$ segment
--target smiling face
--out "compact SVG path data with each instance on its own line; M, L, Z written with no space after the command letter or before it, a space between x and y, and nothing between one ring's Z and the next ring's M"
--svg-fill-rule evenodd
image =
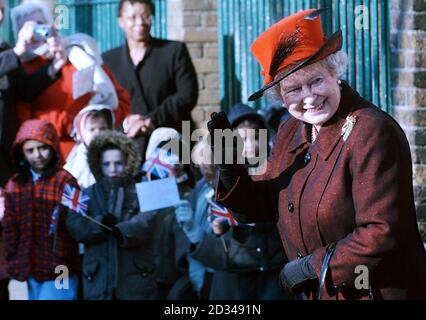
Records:
M307 66L291 75L287 78L280 82L280 94L285 105L291 115L304 122L314 125L318 129L336 113L339 105L341 96L337 76L323 65L320 61L317 63Z
M118 149L108 149L103 152L101 156L101 165L102 173L104 177L112 178L116 178L121 177L124 171L126 163L126 159L122 151Z
M121 10L119 20L119 25L125 34L127 39L136 42L144 42L148 41L150 37L150 33L152 22L152 17L153 13L149 5L142 3L135 3L125 2Z
M23 154L26 160L30 165L33 170L38 173L42 173L50 164L52 160L53 156L53 152L51 148L46 144L42 142L34 140L28 140L23 143L22 148Z

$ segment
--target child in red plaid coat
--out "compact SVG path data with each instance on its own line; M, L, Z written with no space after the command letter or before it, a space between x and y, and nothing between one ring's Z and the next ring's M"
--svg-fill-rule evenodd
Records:
M13 159L18 173L13 176L6 185L5 200L5 213L3 221L3 236L5 241L6 251L7 268L11 277L20 281L27 281L29 300L61 300L76 299L77 291L77 279L76 275L79 269L78 243L68 234L65 224L66 208L61 205L61 200L64 186L68 185L78 188L78 184L71 175L60 167L58 147L58 136L52 124L44 120L28 120L22 124L12 147Z

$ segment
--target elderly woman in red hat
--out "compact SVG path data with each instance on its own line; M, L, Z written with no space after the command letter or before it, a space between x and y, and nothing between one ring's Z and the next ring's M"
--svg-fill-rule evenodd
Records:
M277 96L292 116L281 124L273 154L269 160L267 170L263 175L250 177L239 164L217 164L220 172L216 193L220 203L235 211L235 218L243 223L276 220L289 261L282 269L280 279L282 285L294 293L302 294L310 299L426 299L426 254L417 227L412 184L412 167L409 146L401 128L390 116L364 99L345 82L338 79L339 71L345 64L345 54L341 52L342 38L340 30L327 39L323 34L319 15L321 10L310 9L285 18L268 29L255 40L251 49L263 69L266 85L250 98L256 99L265 93ZM213 114L208 126L212 136L215 129L226 129L230 127L225 113Z

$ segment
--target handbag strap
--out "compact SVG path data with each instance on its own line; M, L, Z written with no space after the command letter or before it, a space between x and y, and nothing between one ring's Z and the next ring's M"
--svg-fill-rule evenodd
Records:
M334 253L336 245L336 243L332 243L329 247L328 249L322 265L320 274L319 285L317 292L317 300L321 300L321 294L325 284L325 280L329 266L330 261L332 256Z

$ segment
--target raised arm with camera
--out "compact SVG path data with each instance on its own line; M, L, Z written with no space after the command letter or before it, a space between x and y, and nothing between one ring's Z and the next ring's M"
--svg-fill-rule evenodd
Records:
M29 75L23 70L21 62L32 46L37 38L35 34L38 25L33 21L27 21L18 33L18 38L15 47L11 48L6 44L2 44L6 50L0 52L0 77L9 74L16 80L16 93L23 101L30 101L36 97L55 81L60 75L60 70L62 66L66 61L66 54L60 42L60 40L56 35L52 35L45 40L53 58L52 62L40 68Z

